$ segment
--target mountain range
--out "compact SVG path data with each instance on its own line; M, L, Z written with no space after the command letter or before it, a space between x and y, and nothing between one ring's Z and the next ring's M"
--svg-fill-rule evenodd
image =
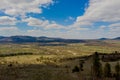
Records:
M42 36L40 37L26 36L12 36L8 37L0 36L0 42L7 42L18 43L31 42L37 42L44 43L57 42L70 43L75 43L86 42L84 40L74 39L70 39L56 38L46 37Z
M43 36L39 37L27 36L9 36L11 37L0 36L0 43L5 42L19 43L30 42L37 42L44 43L57 42L70 43L82 43L87 41L84 39L85 40L81 39L70 39L56 38L47 37ZM120 40L120 37L116 37L118 38L109 39L107 38L101 38L96 40Z

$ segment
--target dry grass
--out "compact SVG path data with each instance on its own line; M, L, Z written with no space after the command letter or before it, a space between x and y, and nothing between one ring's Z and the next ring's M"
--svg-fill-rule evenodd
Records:
M103 45L96 46L83 44L70 44L66 46L39 46L39 44L38 43L32 44L0 44L0 54L9 54L30 53L34 53L31 55L18 55L14 56L0 57L0 80L80 80L80 78L82 78L81 80L83 80L82 76L83 77L90 76L91 74L91 59L86 60L84 66L84 71L83 71L79 73L72 73L72 70L75 65L79 66L79 63L80 59L67 60L67 59L72 58L84 56L93 54L96 51L103 53L110 53L115 51L119 51L120 53L120 45L116 44L119 42L114 43L114 45L118 45L117 46L113 46ZM112 71L114 71L114 64L115 66L116 62L110 62L110 63L112 66ZM112 44L111 42L107 41L107 43ZM102 62L103 66L106 63ZM12 66L8 66L11 64L12 64Z

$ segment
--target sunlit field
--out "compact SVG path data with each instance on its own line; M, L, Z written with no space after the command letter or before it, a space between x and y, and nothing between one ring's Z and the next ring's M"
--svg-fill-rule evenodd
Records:
M94 43L83 43L69 44L62 46L40 46L40 43L32 43L16 44L10 43L4 44L0 44L0 78L3 80L16 80L16 78L18 78L17 80L80 80L78 79L83 80L84 77L88 77L91 76L91 72L90 70L91 62L92 64L91 58L87 60L83 61L85 62L84 67L84 71L83 71L79 73L72 73L72 69L77 65L79 65L79 62L84 59L83 57L91 55L95 52L103 53L108 54L113 53L116 51L120 52L120 46L119 41L115 42L111 41L105 41L106 44ZM113 69L112 70L114 73L114 66L116 63L117 62L113 62L109 64L111 64ZM105 62L102 62L103 65L105 65Z
M83 55L89 55L96 51L103 53L108 53L116 51L120 51L120 41L104 41L108 43L104 43L106 44L102 43L97 44L95 43L82 43L70 44L63 46L40 46L40 44L38 43L34 43L18 44L11 44L13 43L5 44L0 44L0 54L9 54L14 53L12 54L16 53L14 54L25 53L31 53L41 55L80 55L78 56Z

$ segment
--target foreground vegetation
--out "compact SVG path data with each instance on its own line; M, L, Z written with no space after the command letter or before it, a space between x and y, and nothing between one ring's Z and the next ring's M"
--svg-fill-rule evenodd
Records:
M40 46L40 44L38 43L15 44L10 43L8 44L0 44L0 80L86 80L84 79L91 80L100 80L104 79L107 80L112 80L119 79L115 76L120 74L119 73L120 53L120 45L118 40L118 42L110 41L105 41L105 44L94 43L92 42L88 43L70 44L63 46ZM99 57L98 58L92 54L97 51L99 55ZM98 73L98 75L94 75L97 73ZM96 66L96 70L95 69Z

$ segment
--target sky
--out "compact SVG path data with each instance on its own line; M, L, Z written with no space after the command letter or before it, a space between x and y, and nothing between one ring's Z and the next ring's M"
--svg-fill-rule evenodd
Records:
M4 0L0 2L0 36L12 36L19 35L38 36L57 37L75 39L88 39L105 38L109 38L120 37L120 0Z

